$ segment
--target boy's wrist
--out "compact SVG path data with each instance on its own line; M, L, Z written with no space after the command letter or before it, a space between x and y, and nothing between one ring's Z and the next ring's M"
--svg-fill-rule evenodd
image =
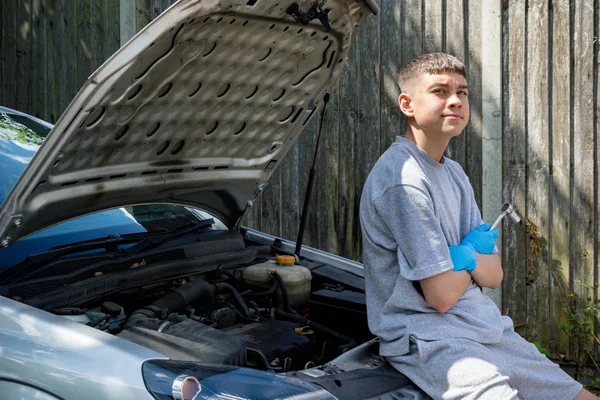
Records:
M451 260L453 264L453 271L460 271L464 270L471 273L476 269L476 257L475 252L472 247L465 244L461 244L456 246L450 246L449 249Z

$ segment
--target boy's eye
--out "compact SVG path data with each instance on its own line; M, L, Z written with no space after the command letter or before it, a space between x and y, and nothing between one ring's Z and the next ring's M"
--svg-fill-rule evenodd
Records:
M444 93L446 92L442 89L434 89L434 91L432 92L437 93Z
M457 93L467 96L468 96L468 92L462 90Z

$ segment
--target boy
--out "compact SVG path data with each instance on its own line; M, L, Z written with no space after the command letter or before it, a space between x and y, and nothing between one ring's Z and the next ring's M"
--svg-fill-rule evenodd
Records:
M435 399L482 399L489 400L518 399L571 400L598 399L546 358L532 345L515 333L511 319L501 315L497 307L478 287L498 288L504 275L495 242L498 232L482 222L470 183L461 166L443 155L451 138L460 135L470 118L465 66L453 56L437 53L421 56L408 63L399 73L399 84L402 92L398 100L400 109L407 117L406 137L400 137L378 160L365 183L360 208L369 328L380 338L380 352L397 369Z

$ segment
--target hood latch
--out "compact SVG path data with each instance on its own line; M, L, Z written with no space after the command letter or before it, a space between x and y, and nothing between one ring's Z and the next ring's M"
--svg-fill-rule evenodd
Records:
M322 24L327 32L331 32L331 27L329 22L328 15L330 9L324 9L323 6L326 0L324 0L319 3L318 1L314 3L310 9L306 13L301 10L298 3L294 3L287 8L286 12L293 17L296 22L299 22L304 25L308 25L311 21L315 19L319 19Z

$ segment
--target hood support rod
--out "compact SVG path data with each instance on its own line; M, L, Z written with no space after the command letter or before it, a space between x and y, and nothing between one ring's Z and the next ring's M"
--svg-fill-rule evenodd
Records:
M317 158L324 119L326 109L330 96L327 92L324 97L324 101L319 125L317 138L313 160L308 179L301 217L299 229L296 242L295 255L300 259L300 252L302 245L303 238L310 202L312 196L315 168Z

